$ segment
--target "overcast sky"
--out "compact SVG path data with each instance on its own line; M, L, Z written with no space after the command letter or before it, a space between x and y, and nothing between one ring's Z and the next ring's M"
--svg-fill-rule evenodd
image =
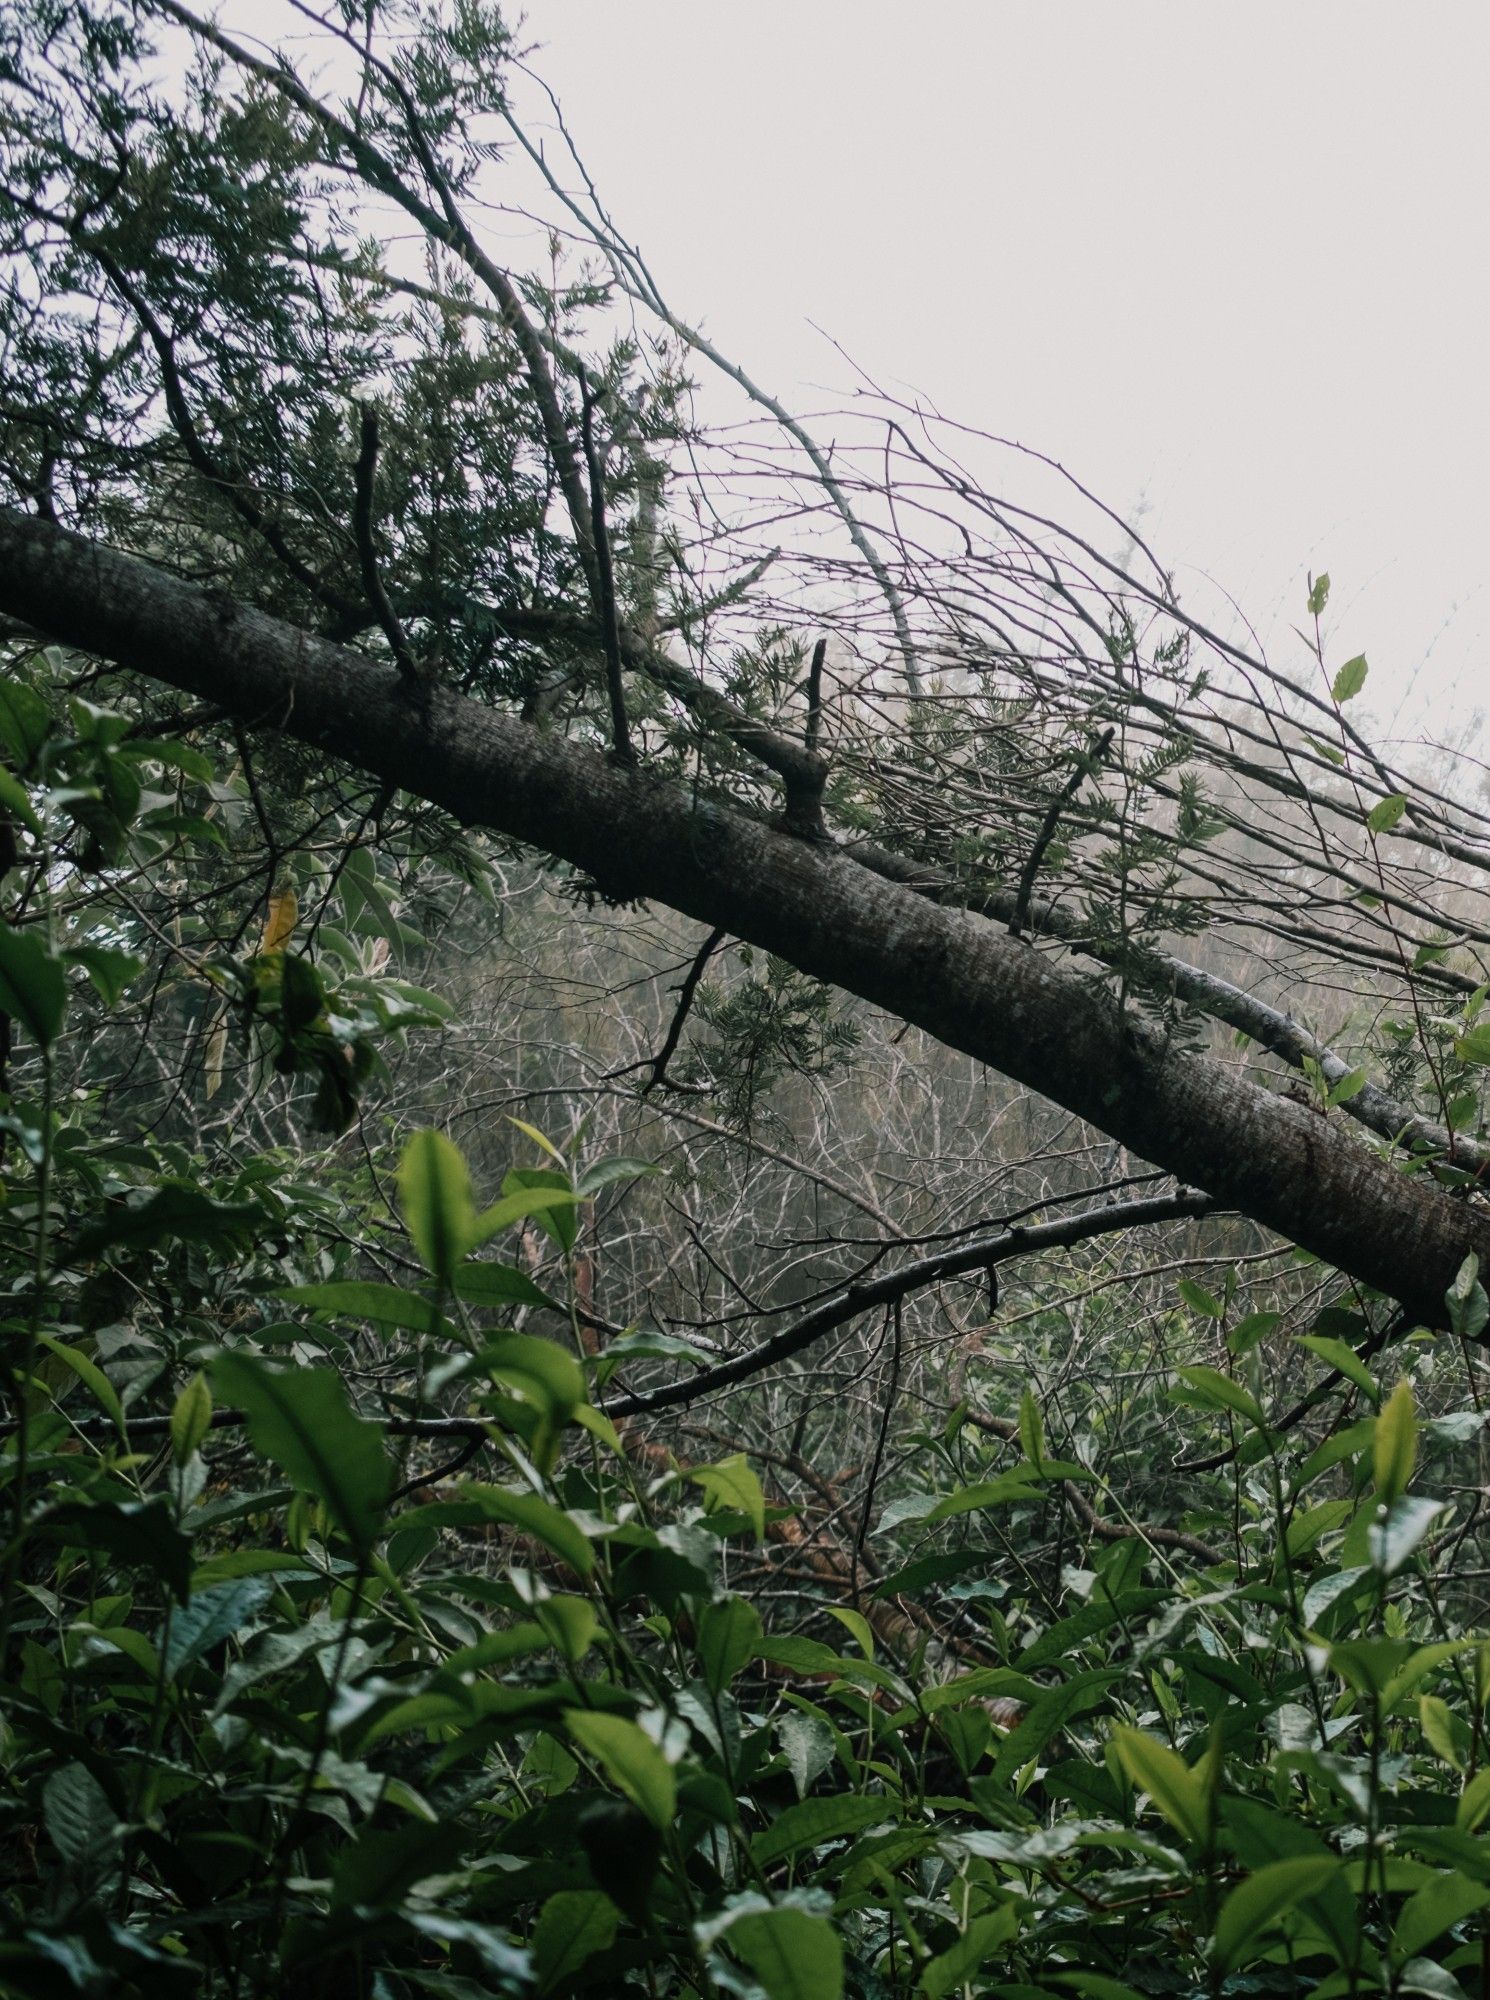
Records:
M1431 696L1431 724L1456 736L1490 696L1486 205L1490 197L1490 10L1481 5L1323 4L988 4L950 0L912 10L892 0L531 0L524 29L619 228L642 247L671 300L783 399L809 409L851 377L814 322L884 384L918 389L949 414L1053 453L1122 512L1143 508L1145 533L1182 585L1202 571L1230 589L1281 653L1302 607L1305 569L1329 569L1335 583L1333 660L1366 651L1376 714L1388 729L1404 689Z

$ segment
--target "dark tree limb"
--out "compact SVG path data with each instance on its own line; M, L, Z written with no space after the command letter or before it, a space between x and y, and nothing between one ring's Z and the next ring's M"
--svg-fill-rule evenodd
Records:
M375 480L379 443L379 426L376 412L370 404L360 405L360 440L355 472L354 530L364 590L403 679L411 685L419 685L423 676L381 578L375 538Z
M1076 768L1052 801L1037 834L1020 876L1013 913L1009 922L1010 936L1022 937L1028 919L1030 902L1039 868L1055 835L1061 815L1074 798L1084 779L1097 769L1110 748L1115 732L1110 725L1077 759Z
M352 651L29 515L0 508L0 609L52 638L227 708L250 725L278 728L454 814L571 862L620 900L651 899L783 957L810 976L838 985L1052 1099L1150 1162L1400 1302L1420 1324L1446 1325L1445 1294L1470 1252L1490 1269L1490 1212L1451 1197L1423 1174L1404 1174L1354 1138L1347 1120L1322 1117L1175 1040L990 922L917 893L924 870L900 862L918 886L901 885L834 848L792 837L650 772L620 772L598 753L436 685L425 690L415 727L400 677Z
M590 489L590 508L599 599L598 610L611 714L612 760L625 767L634 767L638 760L631 742L625 704L622 653L610 540L605 510L604 470L593 434L594 399L587 380L582 380L582 442Z
M1217 1204L1194 1189L1172 1195L1106 1206L1044 1224L1020 1225L924 1257L873 1279L856 1281L834 1293L784 1329L741 1355L689 1378L617 1399L604 1407L613 1419L692 1402L742 1382L793 1356L869 1311L897 1306L908 1296L945 1280L987 1269L1015 1257L1069 1246L1123 1229L1212 1214Z

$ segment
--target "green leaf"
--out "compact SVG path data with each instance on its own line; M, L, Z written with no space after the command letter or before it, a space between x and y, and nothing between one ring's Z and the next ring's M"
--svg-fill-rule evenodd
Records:
M929 1962L923 1971L920 1990L928 2000L945 2000L945 1996L960 1991L973 1980L986 1960L1016 1936L1019 1927L1017 1911L1012 1903L1005 1903L996 1909L972 1919L957 1942Z
M1187 1277L1179 1279L1177 1288L1181 1296L1191 1309L1205 1317L1218 1321L1224 1318L1225 1309L1209 1290L1194 1280Z
M707 1605L698 1617L697 1651L709 1689L716 1695L722 1692L737 1673L754 1657L762 1636L762 1624L758 1611L744 1598L731 1596Z
M1180 1378L1209 1405L1226 1409L1240 1415L1260 1430L1266 1427L1265 1415L1251 1393L1230 1377L1213 1368L1198 1365L1182 1367L1176 1371Z
M1352 1101L1365 1087L1367 1080L1367 1071L1363 1066L1341 1075L1329 1088L1326 1094L1326 1106L1333 1107Z
M29 791L10 771L0 764L0 810L21 823L34 837L42 838L43 824L32 803Z
M1463 1262L1445 1296L1452 1330L1457 1338L1468 1341L1476 1339L1490 1321L1490 1300L1479 1280L1479 1259L1472 1253Z
M544 1996L569 1983L590 1959L609 1949L616 1936L617 1910L610 1897L597 1890L566 1890L551 1896L540 1911L531 1939L538 1993Z
M575 1184L575 1192L582 1199L591 1198L602 1189L619 1181L658 1176L664 1172L663 1168L655 1163L632 1157L614 1157L593 1164L580 1175Z
M1274 1862L1255 1871L1229 1895L1218 1917L1215 1942L1216 1954L1225 1970L1234 1969L1245 1956L1248 1946L1302 1900L1316 1895L1342 1866L1334 1856L1300 1856Z
M288 1302L303 1305L318 1313L410 1331L427 1332L431 1324L431 1304L422 1294L397 1286L368 1281L333 1281L322 1283L276 1287L271 1296Z
M1405 1378L1400 1381L1377 1416L1373 1448L1373 1476L1379 1499L1388 1507L1405 1491L1410 1481L1416 1457L1416 1423L1413 1394L1410 1382Z
M1439 1696L1424 1695L1419 1697L1419 1712L1424 1735L1434 1753L1453 1769L1462 1772L1464 1768L1463 1742L1468 1740L1468 1731Z
M732 1919L723 1935L730 1949L750 1968L769 2000L841 2000L843 1988L843 1951L833 1924L825 1917L788 1904L748 1910Z
M1038 1501L1042 1496L1041 1487L1035 1483L1036 1476L1033 1466L1020 1466L990 1481L959 1490L940 1499L923 1515L907 1517L928 1526L963 1513L1013 1503Z
M142 1204L112 1204L99 1220L82 1228L70 1244L74 1260L88 1260L108 1249L140 1250L170 1239L198 1242L211 1249L225 1250L249 1243L264 1229L265 1212L257 1203L222 1204L187 1185L169 1182L158 1187Z
M37 1336L39 1343L75 1374L88 1388L113 1421L122 1439L126 1437L125 1417L117 1392L97 1364L79 1350L43 1332Z
M50 953L35 930L17 930L7 921L0 920L0 1011L23 1025L41 1049L48 1049L60 1031L66 1008L66 983L63 963Z
M250 1439L258 1450L280 1467L297 1487L321 1500L347 1539L362 1556L369 1552L381 1525L391 1483L391 1468L384 1449L383 1428L353 1413L340 1377L331 1370L314 1366L279 1371L242 1353L223 1353L211 1364L217 1394L246 1411Z
M1297 1342L1326 1362L1359 1388L1375 1403L1379 1403L1381 1395L1380 1386L1352 1348L1344 1341L1331 1337L1319 1335L1300 1335Z
M784 1809L774 1821L755 1836L750 1845L756 1866L765 1869L792 1855L856 1833L895 1817L893 1800L849 1794L807 1799Z
M765 1531L765 1500L758 1478L742 1453L735 1453L710 1466L691 1468L687 1476L690 1480L702 1487L712 1506L738 1510L753 1526L757 1539L763 1538Z
M271 1598L277 1585L267 1577L250 1577L213 1586L194 1595L187 1607L174 1613L164 1645L164 1671L170 1679L227 1638L239 1632Z
M192 1569L192 1544L176 1525L169 1501L162 1494L146 1502L106 1502L65 1501L46 1510L38 1524L44 1533L53 1534L69 1546L105 1553L127 1566L144 1568L160 1578L183 1605L190 1596Z
M82 967L106 1006L114 1007L126 989L144 968L145 960L130 953L110 947L90 945L74 945L63 950L59 955L65 963Z
M46 701L32 689L12 674L0 679L0 738L14 763L23 771L28 769L46 740L50 727L50 716Z
M791 1710L777 1723L777 1733L799 1800L806 1798L814 1781L832 1764L835 1753L834 1734L828 1723L818 1717Z
M405 1147L398 1175L400 1202L408 1232L425 1267L447 1289L452 1284L457 1266L476 1242L476 1213L469 1173L463 1155L446 1136L427 1127L413 1134Z
M1456 1807L1455 1826L1460 1831L1474 1834L1490 1811L1490 1767L1483 1769L1465 1786Z
M1027 1460L1038 1470L1042 1465L1044 1458L1044 1428L1039 1408L1030 1389L1026 1388L1021 1397L1018 1422L1021 1447Z
M1354 697L1364 685L1368 674L1368 665L1365 655L1358 655L1345 662L1335 675L1332 685L1332 695L1336 703L1342 704Z
M1273 1333L1281 1322L1282 1314L1275 1311L1259 1311L1247 1315L1233 1326L1227 1335L1227 1348L1232 1355L1239 1358L1252 1350Z
M587 1535L567 1514L534 1493L468 1481L461 1484L454 1498L432 1502L409 1510L397 1516L400 1530L422 1526L454 1528L495 1521L514 1526L544 1544L580 1575L588 1575L594 1568L594 1553Z
M1173 1750L1142 1730L1118 1724L1111 1734L1120 1762L1132 1782L1147 1793L1160 1812L1183 1837L1194 1844L1203 1846L1208 1837L1210 1812L1206 1782L1201 1773L1188 1767Z
M850 1607L838 1606L826 1606L827 1611L848 1630L858 1645L866 1660L873 1662L876 1650L872 1628L862 1614Z
M122 1825L102 1785L82 1763L72 1762L53 1772L42 1788L43 1819L52 1844L70 1871L87 1881L96 1882L114 1871Z
M1408 804L1407 795L1394 794L1383 798L1368 812L1366 824L1373 835L1391 831L1401 821Z
M1311 616L1317 617L1323 612L1328 601L1331 583L1328 573L1323 573L1311 582L1306 606Z
M676 1807L676 1785L673 1770L662 1752L637 1724L621 1716L594 1711L568 1710L564 1719L572 1739L599 1764L609 1778L660 1832L671 1824Z
M567 1314L565 1306L516 1268L493 1262L468 1262L460 1266L454 1290L461 1299L474 1306L493 1309L516 1305L536 1305Z
M381 1909L397 1906L417 1882L448 1872L459 1858L466 1838L458 1819L451 1818L432 1825L422 1820L384 1831L366 1826L337 1854L332 1873L331 1908L338 1911L352 1908Z
M1446 1510L1446 1503L1415 1496L1404 1496L1382 1511L1381 1517L1371 1523L1367 1537L1367 1544L1372 1564L1389 1577L1397 1572Z
M1393 1933L1391 1946L1393 1957L1400 1960L1414 1956L1451 1926L1490 1903L1490 1887L1455 1872L1441 1875L1417 1890L1403 1905Z

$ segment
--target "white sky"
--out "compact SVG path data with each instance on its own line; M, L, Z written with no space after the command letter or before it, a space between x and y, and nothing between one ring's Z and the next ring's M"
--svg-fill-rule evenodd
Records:
M1331 664L1364 650L1373 664L1366 700L1385 729L1411 686L1404 726L1462 739L1471 713L1490 704L1486 206L1490 201L1490 9L1462 0L1420 8L1371 0L1206 4L943 0L911 10L899 0L529 0L525 30L618 228L641 246L670 300L787 403L809 410L852 378L813 321L886 387L920 390L947 414L1051 452L1121 512L1144 506L1144 533L1181 585L1203 571L1233 592L1283 660L1310 567L1333 577Z

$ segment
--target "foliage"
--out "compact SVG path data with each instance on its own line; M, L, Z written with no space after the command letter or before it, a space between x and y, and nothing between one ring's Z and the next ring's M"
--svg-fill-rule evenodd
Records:
M544 865L211 703L181 711L143 679L0 627L0 1615L0 1994L734 1996L750 2000L1490 1991L1490 1647L1472 1554L1487 1471L1480 1347L1490 1307L1470 1259L1435 1339L1231 1217L1167 1239L1157 1265L1072 1230L1036 1284L999 1271L1043 1227L1112 1222L1159 1178L836 996L781 958L689 937L669 996L679 935L587 878L551 894ZM1168 1046L1225 1026L1288 1066L1328 1141L1361 1115L1384 1157L1471 1203L1483 1177L1484 937L1414 852L1477 862L1480 821L1366 750L1346 709L1368 688L1365 658L1326 662L1327 576L1309 583L1317 693L1245 660L1180 612L1167 575L1137 575L981 492L887 401L869 475L850 426L834 467L782 416L814 479L735 439L734 486L688 404L682 354L709 357L602 214L562 208L598 258L497 271L470 223L508 149L566 190L508 111L509 29L487 5L368 5L322 22L353 82L320 90L166 0L35 0L0 21L7 146L0 214L0 475L8 497L397 668L414 735L436 682L695 791L782 828L807 854L836 839L1037 949L1067 948ZM1334 1048L1171 950L1204 928L1212 951L1292 940L1369 1019ZM860 1288L950 1259L871 1321ZM800 548L762 547L759 522L791 521ZM768 1378L754 1328L788 1332Z
M730 1576L793 1521L739 1453L695 1465L605 1415L599 1384L649 1351L636 1336L606 1356L583 1321L579 1211L645 1162L575 1164L531 1127L544 1166L516 1168L484 1209L457 1148L425 1130L403 1148L398 1200L423 1276L363 1277L387 1246L369 1183L300 1187L292 1156L244 1153L214 1178L167 1144L123 1146L101 1106L57 1091L69 1006L96 1011L95 1040L125 1007L141 958L88 959L58 870L54 924L4 932L5 1004L29 1045L7 1115L5 1355L11 1424L5 1448L3 1833L10 1881L0 1989L21 1994L761 1992L776 2000L847 1996L1476 1991L1486 1948L1489 1644L1454 1620L1452 1557L1463 1536L1438 1474L1481 1413L1422 1422L1408 1374L1387 1394L1337 1307L1308 1344L1357 1383L1368 1413L1304 1446L1279 1420L1257 1362L1278 1315L1234 1315L1235 1287L1182 1282L1183 1305L1221 1336L1232 1363L1181 1367L1168 1392L1233 1447L1229 1469L1196 1491L1190 1518L1229 1524L1208 1559L1123 1533L1051 1566L1016 1558L1093 1474L1057 1448L1033 1396L990 1442L961 1405L886 1487L873 1572L850 1602L824 1595L811 1632L767 1614ZM51 777L79 753L70 715L36 737L23 817L60 856L75 802ZM565 1275L559 1297L501 1258L505 1234L546 1228ZM1469 1338L1490 1310L1467 1269L1452 1308ZM282 904L245 968L284 960ZM435 1464L453 1443L491 1458L490 1477ZM156 836L128 798L115 853ZM161 743L133 766L184 769ZM127 734L95 712L92 743Z

